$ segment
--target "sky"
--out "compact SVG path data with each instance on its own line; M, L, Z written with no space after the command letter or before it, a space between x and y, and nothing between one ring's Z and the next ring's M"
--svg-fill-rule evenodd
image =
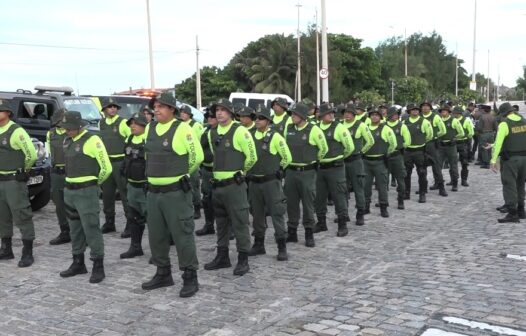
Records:
M72 86L77 93L100 95L126 90L150 87L146 0L66 0L28 1L0 0L2 19L0 26L0 90L32 89L37 85ZM296 34L298 22L298 9L295 5L300 4L300 30L306 31L308 25L314 22L316 9L321 23L320 0L150 0L150 12L153 49L155 88L173 87L196 71L196 35L199 39L201 66L223 66L249 43L265 35L277 33ZM473 31L475 0L412 0L382 1L326 0L327 29L329 33L344 33L363 40L362 45L374 48L382 41L392 36L410 35L418 31L426 35L435 30L442 36L449 51L459 54L469 75L472 71ZM513 88L526 62L526 0L477 0L477 28L475 70L488 76L488 50L490 67L489 76L495 81Z

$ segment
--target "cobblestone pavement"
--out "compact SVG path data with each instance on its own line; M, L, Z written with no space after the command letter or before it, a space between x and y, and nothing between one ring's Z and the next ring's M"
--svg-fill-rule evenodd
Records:
M273 230L267 232L267 255L250 258L251 271L243 277L232 276L232 268L205 272L201 266L214 257L215 236L196 237L201 268L199 272L200 290L193 298L184 299L177 297L182 281L178 272L174 273L175 286L147 292L140 288L141 282L149 280L156 270L148 263L150 249L145 241L146 256L128 260L120 260L118 255L127 249L129 241L119 237L120 233L104 236L106 247L106 279L100 284L88 284L89 273L64 280L58 273L70 265L70 245L51 247L48 242L58 231L51 204L34 216L37 235L34 266L22 270L15 265L20 257L21 241L15 238L15 260L0 262L0 335L270 335L420 335L432 332L430 328L466 335L502 335L493 330L449 322L447 317L460 318L493 326L509 327L508 335L521 335L526 329L526 261L502 257L502 253L526 256L526 224L497 224L496 220L500 215L494 209L503 203L498 175L471 165L470 186L443 198L433 191L428 194L428 204L418 204L414 193L403 211L390 207L391 218L382 220L376 207L361 228L351 224L349 236L337 239L332 207L329 231L316 235L316 249L303 246L303 232L300 228L300 243L288 245L290 260L286 262L275 261L277 250L272 238ZM123 229L122 212L118 219L118 231ZM390 194L391 203L395 203L396 197L391 187ZM171 248L172 262L176 263L175 249ZM235 251L231 247L231 260L236 261ZM195 222L198 228L204 224L202 219Z

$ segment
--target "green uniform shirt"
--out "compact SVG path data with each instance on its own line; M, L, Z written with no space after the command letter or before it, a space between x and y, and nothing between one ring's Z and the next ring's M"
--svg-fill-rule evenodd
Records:
M505 122L501 122L498 127L491 160L490 163L495 164L502 150L503 144L506 138L509 134L509 125ZM519 121L523 118L519 115L512 113L507 116L507 119L514 121Z
M368 114L364 112L363 113L358 115L359 114L355 115L355 120L359 120L367 124ZM370 122L369 123L370 125Z
M361 153L368 151L374 144L374 139L369 129L365 123L360 123L355 132L351 135L353 138L355 143L360 140L362 142ZM345 121L341 124L350 130L358 120L354 118L353 122L347 122ZM355 149L360 146L356 145ZM359 154L357 153L351 153L354 154Z
M328 145L326 139L322 130L316 125L312 125L312 129L310 133L308 141L310 145L318 147L317 159L320 161L324 158L328 151ZM297 125L292 126L297 130L302 130L309 125L307 121L304 126L298 128ZM308 165L303 163L293 163L296 165ZM287 133L285 133L285 138L286 140Z
M179 155L188 155L188 162L189 174L193 173L200 165L204 158L203 151L198 137L196 137L194 131L188 123L181 122L174 134L172 141L172 150ZM166 185L178 182L183 175L170 177L148 177L148 183L155 185ZM149 129L151 124L147 124L144 135L146 140L148 132L155 131L158 136L161 136L167 132L176 119L173 119L165 124L157 123L154 130ZM146 161L147 159L147 153L146 155Z
M458 119L457 119L450 116L446 118L441 118L444 124L445 125L451 118L451 126L452 130L447 130L446 128L446 133L442 137L446 136L448 132L448 131L456 133L456 135L454 135L454 140L456 139L460 139L464 138L464 130ZM452 140L446 138L442 140L446 142L447 142Z
M395 151L397 146L397 143L396 136L391 128L389 127L384 126L380 135L381 138L388 144L387 155L388 155ZM369 126L368 126L371 132L373 132L380 126L378 125L375 126L371 125ZM367 152L364 152L365 155L373 157L382 156L383 154L368 155Z
M100 170L98 176L83 176L72 178L66 177L66 181L70 183L80 183L89 181L93 180L97 180L99 185L103 183L112 173L112 165L103 143L99 136L94 135L86 141L82 149L83 154L95 159L99 165ZM73 137L73 142L77 141L88 131L82 130L74 139Z
M250 132L244 127L240 125L236 130L233 136L233 141L234 149L244 154L245 158L244 166L243 171L246 174L250 170L257 160L257 153L254 141ZM213 171L214 178L221 180L233 177L238 171ZM217 131L219 135L223 135L227 133L230 129L234 122L233 120L229 125L225 126L218 124L217 127ZM211 141L211 134L209 131L208 135L209 145L213 153L214 147Z
M131 130L127 124L125 119L121 119L121 121L119 125L119 133L122 137L123 138L123 142L125 142L131 134ZM112 117L107 117L103 118L100 122L104 122L108 125L112 125L119 117L120 116L116 115ZM120 154L117 154L111 155L109 156L115 158L118 157L123 157L124 153Z
M185 121L192 129L196 138L199 140L204 131L204 128L202 124L198 122L191 119L187 120L189 121Z
M276 155L277 153L281 157L280 166L284 169L290 164L292 160L292 156L289 148L283 136L277 131L272 137L269 146L269 150L272 155ZM267 134L269 130L262 132L256 129L254 136L257 140L263 139L266 134Z
M330 158L325 157L319 161L322 162L329 162L341 159L350 155L354 150L355 146L352 138L347 128L337 121L332 121L337 124L334 133L334 140L340 142L343 146L344 150L342 155L338 155L338 156ZM326 124L322 122L319 125L320 129L325 130L331 127L332 123Z
M22 151L25 157L24 164L25 170L29 170L37 160L37 155L36 150L33 144L31 139L26 131L22 127L18 127L12 134L10 140L10 145L14 150L18 150ZM11 119L6 125L0 128L0 135L6 132L14 123ZM0 174L11 174L17 171L0 171Z
M426 119L420 116L415 117L411 116L410 117L404 120L404 124L407 126L408 123L413 124L417 122L419 122L420 118L423 118L422 123L421 130L425 135L425 141L426 143L432 140L434 136L433 127L430 122ZM406 147L411 148L417 148L425 146L425 143L420 145L415 145L413 144L413 140L411 140L409 145Z
M422 114L422 116L430 122L433 128L433 139L436 139L442 137L446 132L446 128L444 123L442 119L439 115L432 112L427 113L429 114Z
M280 116L279 116L276 114L273 115L273 120L272 118L273 124L273 125L278 132L282 133L283 136L285 134L288 127L288 125L292 123L292 120L290 116L285 112ZM284 118L288 119L284 122L284 125L278 125L283 127L282 131L280 126L278 130L278 128L276 126L282 122Z
M409 130L405 124L398 120L396 121L387 121L387 125L391 128L395 127L399 124L401 124L400 132L403 140L403 145L402 143L403 148L407 148L411 143L411 136ZM401 144L396 144L399 145Z
M461 115L455 118L459 121L462 126L464 131L464 135L463 137L459 137L458 140L461 140L472 139L472 138L474 134L474 130L473 123L467 118Z

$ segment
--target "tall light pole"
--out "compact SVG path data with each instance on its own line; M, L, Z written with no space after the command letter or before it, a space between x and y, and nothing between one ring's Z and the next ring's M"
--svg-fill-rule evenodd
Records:
M394 105L394 80L391 79L391 105Z
M319 71L320 73L319 52L319 38L318 15L317 6L316 8L316 13L315 17L316 27L316 80L316 105L320 107L320 78Z
M476 30L477 10L477 0L475 0L474 15L473 39L473 46L472 75L472 79L470 85L470 89L472 90L476 90L476 79L475 66L476 46Z
M328 71L328 59L327 36L326 13L326 0L321 0L322 25L321 30L322 28L322 40L321 38L322 44L322 67ZM327 76L324 78L322 78L322 101L329 102L329 77Z
M489 102L490 92L490 50L488 50L488 72L487 77L488 75L487 84L487 98L486 96L487 102Z
M408 53L407 36L407 32L405 27L404 29L404 40L405 48L404 52L405 68L405 77L409 76L408 75Z
M201 97L201 80L200 75L199 56L199 52L198 37L196 34L196 105L197 109L201 109L202 104Z
M458 97L458 45L456 45L456 51L455 68L455 97Z
M299 2L296 6L298 8L298 12L297 33L297 77L296 75L297 81L297 101L301 101L301 50L300 43L301 45L300 26L300 8L302 7Z
M151 89L155 89L154 72L153 58L152 41L151 32L150 13L149 0L146 0L147 21L148 30L149 50L149 55L150 71L150 75Z

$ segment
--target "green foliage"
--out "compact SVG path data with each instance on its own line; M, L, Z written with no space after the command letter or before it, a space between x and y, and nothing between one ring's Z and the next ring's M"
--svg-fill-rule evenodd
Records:
M401 78L395 80L395 101L399 104L403 106L407 105L409 103L414 102L418 103L423 101L426 99L426 95L428 91L428 83L426 79L417 77L408 76Z
M356 93L356 98L357 98L366 105L369 106L377 106L381 104L386 102L385 98L381 95L380 95L378 91L374 89L370 89L372 90L364 90L360 92Z
M203 106L207 105L212 102L222 98L228 97L230 93L236 91L236 83L220 69L214 66L210 67L205 66L201 70L201 89ZM187 103L196 107L196 79L195 75L186 79L176 86L176 95L177 99Z
M516 81L517 86L516 88L520 90L521 88L523 93L524 92L526 91L526 65L524 66L523 67L523 76L518 78Z

